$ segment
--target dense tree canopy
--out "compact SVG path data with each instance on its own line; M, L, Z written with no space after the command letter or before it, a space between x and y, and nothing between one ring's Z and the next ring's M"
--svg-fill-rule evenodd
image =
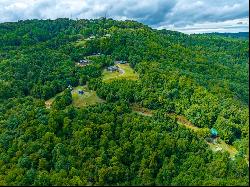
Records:
M67 19L45 20L31 20L0 24L0 185L222 185L249 185L247 158L249 149L249 110L248 106L249 96L248 77L249 55L248 40L243 38L227 37L214 34L191 35L165 30L156 30L135 21L118 21L102 18L94 20L73 20ZM227 143L236 147L239 153L232 160L227 152L212 152L204 138L207 133L205 129L200 135L178 124L175 118L168 114L184 115L195 126L206 129L216 128L221 139ZM113 64L115 60L126 60L139 75L139 80L115 80L108 82L102 82L102 69ZM89 89L95 90L98 96L107 102L92 106L76 109L72 104L72 96L68 85L74 86L88 84ZM133 103L155 111L152 117L137 114L130 108ZM92 62L88 65L81 68L75 64L86 57ZM56 96L51 108L46 108L45 101L63 91L62 95Z

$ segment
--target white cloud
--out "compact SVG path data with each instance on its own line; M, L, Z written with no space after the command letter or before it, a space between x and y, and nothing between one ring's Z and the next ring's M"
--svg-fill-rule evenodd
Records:
M200 33L222 32L248 32L249 24L249 18L243 18L241 19L237 19L224 21L216 22L210 22L196 23L182 27L176 27L173 25L161 26L157 28L159 29L165 29L178 31L183 32L187 34Z
M248 15L249 11L248 7L249 3L247 0L168 0L87 0L0 0L0 22L15 21L29 19L55 19L60 17L79 18L97 18L105 15L106 13L111 18L124 20L127 19L131 19L139 21L149 25L155 28L169 28L178 29L179 31L188 32L192 30L204 32L208 30L214 31L219 30L227 31L238 30L246 30L249 24L247 23L232 25L230 21L241 19L248 19Z

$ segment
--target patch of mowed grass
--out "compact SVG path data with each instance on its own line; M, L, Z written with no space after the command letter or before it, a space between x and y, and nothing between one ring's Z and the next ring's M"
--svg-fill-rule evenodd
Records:
M72 90L72 101L73 99L72 105L76 107L84 107L104 102L104 100L103 100L97 96L96 92L92 90L89 90L87 86L78 86ZM82 90L85 92L82 95L78 93L78 90Z
M109 81L113 79L114 79L118 78L121 74L120 73L116 71L114 72L110 72L105 69L103 72L103 80L104 82Z
M86 85L84 86L78 86L72 89L74 90L71 91L72 95L72 105L76 107L84 107L92 105L99 103L105 102L105 101L98 97L95 91L91 90L90 91ZM46 108L50 108L52 104L56 97L62 95L64 91L61 92L57 94L57 95L50 99L45 102ZM84 94L82 95L78 93L78 90L83 90L84 92Z
M129 65L130 64L117 64L117 65L120 69L124 70L124 73L122 73L117 71L113 72L110 72L106 70L103 71L103 80L104 82L108 82L114 80L121 79L134 80L138 80L139 76L138 75Z
M212 143L208 143L210 147L214 152L218 151L218 149L221 151L227 151L230 155L231 159L232 157L233 159L238 152L235 147L234 147L231 145L226 144L223 140L219 139L221 140L218 140L218 142L214 144Z

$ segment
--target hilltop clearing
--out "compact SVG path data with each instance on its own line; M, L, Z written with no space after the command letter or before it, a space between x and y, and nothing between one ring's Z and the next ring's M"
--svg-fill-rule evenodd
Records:
M116 67L117 65L119 69L117 71L111 72L105 69L103 72L103 80L104 82L108 82L114 80L121 79L134 80L138 80L138 76L139 77L137 73L128 65L130 64L117 64Z
M72 105L76 107L84 107L104 102L104 101L97 96L95 91L91 90L89 90L87 86L76 86L78 87L74 87L71 92L72 96ZM45 102L47 108L51 108L51 106L56 97L63 95L64 91L57 94L57 95L46 101Z

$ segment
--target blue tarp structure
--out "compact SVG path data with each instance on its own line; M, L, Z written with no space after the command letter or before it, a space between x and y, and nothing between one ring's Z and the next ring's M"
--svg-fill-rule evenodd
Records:
M210 131L212 136L217 136L218 135L218 131L214 128L210 128L212 129Z
M77 92L82 95L84 94L84 91L80 90Z

